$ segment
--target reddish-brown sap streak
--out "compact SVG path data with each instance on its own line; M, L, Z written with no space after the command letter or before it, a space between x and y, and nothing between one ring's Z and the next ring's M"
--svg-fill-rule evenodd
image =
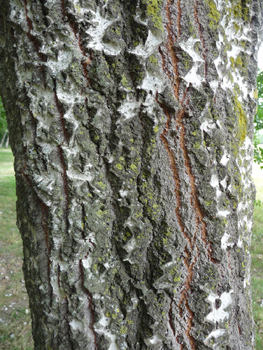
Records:
M192 172L191 164L186 146L185 137L186 130L183 121L185 117L186 113L185 109L188 104L187 96L188 88L183 92L183 96L181 102L179 97L180 93L180 80L178 68L178 61L175 50L176 37L172 30L173 23L171 13L172 5L172 1L168 0L166 5L167 27L167 33L168 35L166 48L169 59L164 54L160 48L159 51L162 57L164 71L171 83L175 97L181 105L181 109L175 118L176 123L179 136L179 143L182 153L186 172L190 181L191 199L191 205L195 213L196 221L196 228L194 236L191 238L185 228L180 212L181 201L179 189L180 187L180 180L175 157L167 138L170 122L171 124L171 116L165 106L158 102L158 93L156 100L163 110L167 120L164 130L160 137L169 156L171 169L173 174L177 204L175 210L176 216L183 235L188 243L185 247L185 252L184 264L187 269L187 275L179 304L179 314L183 319L183 313L182 304L184 304L187 312L187 326L185 334L189 341L192 350L196 349L194 338L190 335L193 324L194 314L188 303L188 297L191 290L191 282L193 279L193 273L195 265L199 256L199 250L196 244L196 239L197 231L201 230L201 237L205 244L209 258L214 262L211 253L211 244L207 239L206 225L204 221L204 216L201 210L197 195L195 178ZM180 0L178 0L177 5L178 12L177 21L178 38L181 34L180 23L181 11L180 4ZM195 15L200 31L202 26L198 23L197 5L196 3L195 11ZM169 61L173 72L173 78L169 69ZM169 320L171 315L170 308L169 313ZM194 249L197 250L194 256ZM205 57L205 49L204 51L204 59ZM183 348L181 343L181 349Z
M65 5L64 0L61 0L62 7L63 21L65 17L66 16Z
M160 137L164 145L169 157L170 161L171 168L175 185L175 192L177 203L175 210L176 215L181 231L188 242L190 250L190 253L187 247L185 247L185 252L187 253L187 257L184 260L187 269L188 275L185 284L185 288L181 294L181 299L179 305L179 309L181 310L181 305L184 300L187 311L188 313L188 326L186 330L186 335L188 338L191 345L192 350L195 350L194 340L190 333L192 326L192 320L194 316L188 304L187 298L187 294L190 289L190 283L192 279L193 275L193 271L194 263L192 263L190 267L188 263L188 258L191 258L191 253L193 249L193 242L195 242L195 236L192 242L191 238L187 235L187 230L184 226L183 221L180 214L181 201L180 192L180 180L175 157L174 154L169 145L169 143L166 137L168 133L171 117L167 109L163 105L159 103L167 117L167 121L163 132ZM175 336L175 331L173 326L172 319L171 307L172 303L171 302L169 313L169 322L172 330ZM181 311L180 312L180 316L183 317ZM196 263L197 256L194 261ZM158 98L157 94L156 101Z
M170 164L172 172L175 185L175 192L177 203L175 211L181 230L184 233L185 237L188 241L190 246L191 246L191 241L187 235L186 232L180 213L181 202L180 191L180 184L179 175L177 167L176 161L173 150L171 149L168 141L166 136L167 136L169 130L169 126L171 119L171 117L167 109L161 104L157 101L158 104L160 105L164 112L167 118L167 121L163 132L160 137L168 154L170 160ZM158 99L158 94L157 97Z
M46 58L44 54L40 52L39 51L39 44L38 42L31 33L32 28L33 30L33 25L31 20L28 15L27 0L24 1L27 25L28 25L28 30L27 35L29 39L33 44L39 57L42 62L46 62ZM41 64L40 68L42 73L43 79L44 89L46 89L46 78L44 66Z
M174 74L174 79L173 86L174 94L177 99L179 99L179 81L178 66L178 62L175 51L174 46L174 42L175 42L173 38L174 35L171 30L173 23L171 18L170 9L171 0L168 0L167 3L166 8L166 12L168 21L167 30L168 36L167 45L167 49L170 54L170 56L172 63Z
M211 243L207 241L206 225L204 221L204 217L197 197L197 193L194 175L192 173L189 157L185 142L185 127L183 121L185 114L185 110L183 106L188 90L188 88L184 91L182 100L179 102L182 106L182 110L178 114L176 120L178 126L180 137L180 146L183 152L185 162L186 170L190 180L192 199L194 206L195 211L197 215L197 226L201 225L202 234L202 238L208 248L207 250L209 257L212 262L215 262L211 255ZM170 42L168 46L170 55L173 59L173 63L177 63L177 59L173 48L174 44L171 40L173 35L171 31L171 20L169 6L172 0L168 0L166 8L166 12L168 20L168 24L167 28L168 32L168 42ZM179 75L178 71L177 64L173 64L174 73L177 78L176 80L179 82ZM179 96L179 84L178 86L178 90L176 90L175 96L178 100ZM197 17L197 0L196 0L195 14ZM180 6L180 1L177 2L178 6ZM185 104L188 105L188 99ZM179 8L177 12L180 12Z
M181 29L180 25L182 12L181 9L181 0L178 0L177 7L178 9L177 22L178 38L179 37L181 36Z
M29 30L29 31L33 29L32 22L30 18L29 19L28 15L27 0L24 1L25 5L26 18Z
M72 20L69 20L69 24L70 26L73 31L75 38L77 39L78 45L83 56L87 57L86 56L85 50L84 50L82 45L81 34L77 32L76 26L74 24ZM87 68L89 65L92 59L92 53L89 58L86 58L81 61L82 66L84 71L85 78L86 78L88 82L87 86L91 85L90 84L90 80L88 76L88 73ZM61 0L62 6L63 21L66 16L66 10L64 0Z
M191 335L190 333L193 325L193 322L194 314L190 307L188 303L188 291L191 291L191 287L190 284L193 278L193 269L199 255L198 247L197 250L198 252L193 262L189 265L188 261L191 257L191 252L188 252L186 247L185 249L186 257L185 256L184 262L187 269L188 274L186 279L185 286L184 290L181 293L181 298L178 305L179 309L179 313L182 318L183 316L182 312L182 308L181 306L183 301L188 314L187 322L188 324L186 331L186 335L188 338L191 345L191 348L194 350L196 349L194 339Z

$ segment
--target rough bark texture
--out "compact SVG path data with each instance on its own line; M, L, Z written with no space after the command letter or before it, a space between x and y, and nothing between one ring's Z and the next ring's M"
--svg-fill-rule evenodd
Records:
M251 313L249 244L251 235L254 188L251 178L253 121L256 105L257 52L259 41L262 6L259 0L138 0L1 0L0 65L1 93L8 118L11 145L15 158L18 224L24 243L24 271L32 315L35 349L75 349L104 350L145 349L158 350L253 349L253 325Z

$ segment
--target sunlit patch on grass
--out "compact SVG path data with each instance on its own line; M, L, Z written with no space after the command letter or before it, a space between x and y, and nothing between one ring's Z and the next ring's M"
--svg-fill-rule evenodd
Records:
M22 244L20 235L16 226L16 207L15 182L13 166L13 157L10 149L0 149L0 242L0 349L5 350L29 350L33 349L33 342L31 332L31 321L28 303L28 298L25 287L22 270Z

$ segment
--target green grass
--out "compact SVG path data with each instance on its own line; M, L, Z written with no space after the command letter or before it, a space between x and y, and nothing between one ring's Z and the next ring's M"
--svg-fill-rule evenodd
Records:
M24 283L22 269L22 245L21 238L16 226L16 220L15 207L16 203L15 186L15 180L13 168L13 157L10 149L0 149L0 349L7 350L29 350L33 349L33 343L31 333L31 322L28 304L28 298Z
M20 236L16 226L15 204L16 200L15 189L15 181L13 167L13 157L10 149L0 149L0 349L7 350L29 350L33 349L33 343L31 333L31 323L28 305L28 299L23 281L22 266L22 245ZM256 328L256 350L263 350L263 280L262 276L263 268L263 206L255 206L254 217L254 225L251 249L252 263L251 269L252 275L252 294L253 312ZM254 178L257 189L257 199L263 202L263 182L261 178Z
M251 249L251 256L252 260L251 267L252 295L253 315L255 323L256 331L256 349L259 350L263 349L263 205L259 206L255 206L254 213L254 223L252 240ZM256 185L257 193L256 199L261 201L263 204L263 178L258 177L253 179Z

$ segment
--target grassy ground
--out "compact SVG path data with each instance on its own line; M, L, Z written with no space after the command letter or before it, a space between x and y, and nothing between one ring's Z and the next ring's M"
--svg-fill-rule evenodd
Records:
M31 327L27 296L23 281L22 266L22 246L20 236L16 227L15 220L15 182L13 168L13 158L10 150L0 149L0 350L29 350L33 349L33 343L30 331ZM252 272L252 290L253 312L256 328L256 350L263 350L263 280L262 276L263 268L263 205L255 207L254 218L254 225L251 250L252 262L251 270ZM263 201L263 173L257 172L257 177L254 178L257 189L257 200Z
M22 269L22 247L20 235L16 227L15 202L16 202L15 187L15 181L13 167L13 158L10 149L0 149L0 349L7 350L29 350L33 349L33 344L32 337L30 332L31 328L31 323L28 305L28 299L24 284Z
M257 193L256 200L262 202L262 206L255 206L254 213L254 226L253 231L251 251L252 263L251 267L252 279L252 293L253 313L256 329L256 350L263 350L263 171L256 170L254 180L257 189Z

